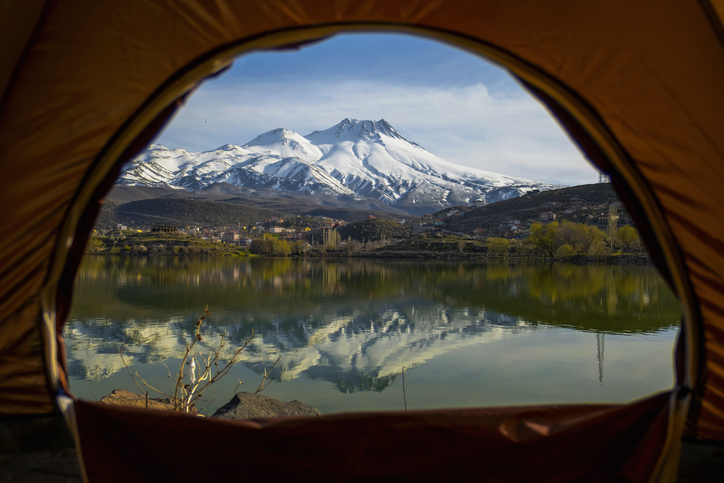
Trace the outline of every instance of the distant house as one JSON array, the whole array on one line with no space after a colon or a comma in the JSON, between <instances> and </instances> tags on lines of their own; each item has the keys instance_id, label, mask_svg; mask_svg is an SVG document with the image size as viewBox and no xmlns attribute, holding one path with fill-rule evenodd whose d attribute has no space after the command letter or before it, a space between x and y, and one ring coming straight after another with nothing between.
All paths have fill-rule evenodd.
<instances>
[{"instance_id":1,"label":"distant house","mask_svg":"<svg viewBox=\"0 0 724 483\"><path fill-rule=\"evenodd\" d=\"M279 233L283 233L287 231L288 230L284 227L278 226L272 226L268 228L269 233L275 233L273 234Z\"/></svg>"},{"instance_id":2,"label":"distant house","mask_svg":"<svg viewBox=\"0 0 724 483\"><path fill-rule=\"evenodd\" d=\"M151 232L158 233L174 233L178 231L178 229L176 226L164 225L153 225Z\"/></svg>"},{"instance_id":3,"label":"distant house","mask_svg":"<svg viewBox=\"0 0 724 483\"><path fill-rule=\"evenodd\" d=\"M556 220L556 214L551 212L544 212L539 215L539 220L544 221L552 221Z\"/></svg>"},{"instance_id":4,"label":"distant house","mask_svg":"<svg viewBox=\"0 0 724 483\"><path fill-rule=\"evenodd\" d=\"M545 202L543 205L544 208L557 208L561 206L563 204L559 201L548 201L550 202Z\"/></svg>"},{"instance_id":5,"label":"distant house","mask_svg":"<svg viewBox=\"0 0 724 483\"><path fill-rule=\"evenodd\" d=\"M237 232L226 232L221 234L221 241L227 243L231 243L238 242L239 240L239 233Z\"/></svg>"}]
</instances>

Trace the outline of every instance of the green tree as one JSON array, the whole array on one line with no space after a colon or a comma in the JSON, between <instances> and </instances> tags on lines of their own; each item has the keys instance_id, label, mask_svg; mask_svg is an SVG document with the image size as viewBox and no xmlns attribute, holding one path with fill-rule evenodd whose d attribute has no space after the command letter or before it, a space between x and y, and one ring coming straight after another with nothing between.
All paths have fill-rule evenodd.
<instances>
[{"instance_id":1,"label":"green tree","mask_svg":"<svg viewBox=\"0 0 724 483\"><path fill-rule=\"evenodd\" d=\"M616 238L620 245L624 250L631 250L640 246L638 233L636 229L628 225L626 225L617 230Z\"/></svg>"},{"instance_id":2,"label":"green tree","mask_svg":"<svg viewBox=\"0 0 724 483\"><path fill-rule=\"evenodd\" d=\"M261 255L273 255L274 249L274 237L270 234L267 233L262 236L263 237L252 240L251 244L249 249L251 253Z\"/></svg>"},{"instance_id":3,"label":"green tree","mask_svg":"<svg viewBox=\"0 0 724 483\"><path fill-rule=\"evenodd\" d=\"M554 257L557 246L557 239L559 223L555 221L544 226L540 223L536 222L531 225L531 232L526 241L529 244L540 249L547 256Z\"/></svg>"},{"instance_id":4,"label":"green tree","mask_svg":"<svg viewBox=\"0 0 724 483\"><path fill-rule=\"evenodd\" d=\"M335 229L323 229L323 245L325 249L336 249L341 243L341 234Z\"/></svg>"},{"instance_id":5,"label":"green tree","mask_svg":"<svg viewBox=\"0 0 724 483\"><path fill-rule=\"evenodd\" d=\"M509 254L510 244L509 240L503 238L491 237L486 240L486 244L487 248L489 254L493 256L506 256Z\"/></svg>"},{"instance_id":6,"label":"green tree","mask_svg":"<svg viewBox=\"0 0 724 483\"><path fill-rule=\"evenodd\" d=\"M598 258L602 258L609 254L610 254L611 250L605 243L603 240L598 240L592 244L588 253L590 255Z\"/></svg>"},{"instance_id":7,"label":"green tree","mask_svg":"<svg viewBox=\"0 0 724 483\"><path fill-rule=\"evenodd\" d=\"M296 255L300 255L304 253L309 247L309 244L305 241L301 240L297 240L299 241L294 242L291 247L291 252Z\"/></svg>"},{"instance_id":8,"label":"green tree","mask_svg":"<svg viewBox=\"0 0 724 483\"><path fill-rule=\"evenodd\" d=\"M567 260L577 254L575 248L569 244L565 244L561 246L556 250L556 257Z\"/></svg>"},{"instance_id":9,"label":"green tree","mask_svg":"<svg viewBox=\"0 0 724 483\"><path fill-rule=\"evenodd\" d=\"M278 238L274 238L272 243L272 254L275 256L280 256L285 257L291 255L291 248L290 244L286 241Z\"/></svg>"},{"instance_id":10,"label":"green tree","mask_svg":"<svg viewBox=\"0 0 724 483\"><path fill-rule=\"evenodd\" d=\"M576 224L566 220L563 220L558 228L557 238L556 242L559 247L567 244L573 247L577 246L579 243L580 234Z\"/></svg>"},{"instance_id":11,"label":"green tree","mask_svg":"<svg viewBox=\"0 0 724 483\"><path fill-rule=\"evenodd\" d=\"M104 245L103 241L98 238L94 237L92 237L89 246L90 250L92 253L96 253L101 252L104 246Z\"/></svg>"},{"instance_id":12,"label":"green tree","mask_svg":"<svg viewBox=\"0 0 724 483\"><path fill-rule=\"evenodd\" d=\"M613 204L609 207L608 222L608 241L611 249L615 249L617 239L617 235L618 213L617 207Z\"/></svg>"},{"instance_id":13,"label":"green tree","mask_svg":"<svg viewBox=\"0 0 724 483\"><path fill-rule=\"evenodd\" d=\"M607 235L604 232L595 226L583 224L576 224L575 227L577 234L575 246L580 253L590 253L592 246L599 241L603 241Z\"/></svg>"}]
</instances>

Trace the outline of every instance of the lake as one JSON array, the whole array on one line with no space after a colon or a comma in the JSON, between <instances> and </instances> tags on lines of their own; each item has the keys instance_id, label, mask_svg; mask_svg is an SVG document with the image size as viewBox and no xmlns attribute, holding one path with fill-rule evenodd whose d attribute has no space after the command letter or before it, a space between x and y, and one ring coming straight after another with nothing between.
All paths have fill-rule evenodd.
<instances>
[{"instance_id":1,"label":"lake","mask_svg":"<svg viewBox=\"0 0 724 483\"><path fill-rule=\"evenodd\" d=\"M64 329L72 391L78 397L96 400L119 388L139 392L118 354L122 345L127 364L152 386L173 393L169 370L175 373L206 305L211 314L201 327L202 340L195 347L201 357L215 351L222 334L227 333L222 359L255 334L229 374L204 392L206 415L230 400L236 390L254 392L276 359L282 357L269 375L270 384L261 394L287 401L300 400L324 412L529 404L559 402L625 402L673 387L673 350L680 321L680 305L653 267L593 265L515 261L492 263L461 261L326 260L87 256L78 273L72 310Z\"/></svg>"}]
</instances>

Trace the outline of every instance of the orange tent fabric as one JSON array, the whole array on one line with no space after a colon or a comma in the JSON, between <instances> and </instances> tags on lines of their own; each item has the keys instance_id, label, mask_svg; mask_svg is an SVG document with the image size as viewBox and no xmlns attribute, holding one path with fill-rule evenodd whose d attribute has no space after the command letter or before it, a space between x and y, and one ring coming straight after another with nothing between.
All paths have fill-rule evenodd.
<instances>
[{"instance_id":1,"label":"orange tent fabric","mask_svg":"<svg viewBox=\"0 0 724 483\"><path fill-rule=\"evenodd\" d=\"M637 216L649 248L665 270L684 308L677 372L679 376L671 401L666 455L673 455L685 423L690 438L724 440L724 232L722 228L724 169L724 43L724 1L662 0L654 4L644 0L517 2L449 0L176 0L161 2L151 0L45 1L4 0L0 5L0 37L4 49L0 65L0 166L7 182L0 195L0 315L0 415L41 414L57 410L56 394L71 391L66 381L60 332L69 304L74 274L102 197L110 187L122 163L141 149L189 92L204 78L224 68L235 56L248 51L292 46L346 31L393 31L427 36L482 54L507 67L545 101L592 159L608 170L629 210Z\"/></svg>"},{"instance_id":2,"label":"orange tent fabric","mask_svg":"<svg viewBox=\"0 0 724 483\"><path fill-rule=\"evenodd\" d=\"M560 407L530 407L326 415L319 418L280 418L275 420L231 422L82 402L77 407L84 455L93 455L84 462L90 481L127 481L190 480L195 473L193 465L178 456L182 442L192 442L193 461L204 462L199 473L233 481L243 478L270 481L286 481L313 477L318 481L520 481L572 481L601 482L624 478L630 481L645 481L653 470L665 438L667 394L660 394L630 406L588 405L568 405Z\"/></svg>"}]
</instances>

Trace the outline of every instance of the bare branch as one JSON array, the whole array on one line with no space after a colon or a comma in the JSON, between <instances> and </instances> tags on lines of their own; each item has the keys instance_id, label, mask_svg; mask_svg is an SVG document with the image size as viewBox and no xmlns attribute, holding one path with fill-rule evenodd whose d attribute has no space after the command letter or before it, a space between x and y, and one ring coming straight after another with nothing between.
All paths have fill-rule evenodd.
<instances>
[{"instance_id":1,"label":"bare branch","mask_svg":"<svg viewBox=\"0 0 724 483\"><path fill-rule=\"evenodd\" d=\"M172 375L171 374L170 368L167 366L165 361L162 362L162 363L167 370L169 379L174 379Z\"/></svg>"},{"instance_id":2,"label":"bare branch","mask_svg":"<svg viewBox=\"0 0 724 483\"><path fill-rule=\"evenodd\" d=\"M266 370L266 366L262 357L262 361L264 369L263 372L263 378L258 388L254 394L258 393L265 389L274 379L274 376L266 384L264 384L268 376L274 368L281 360L281 354L268 371Z\"/></svg>"},{"instance_id":3,"label":"bare branch","mask_svg":"<svg viewBox=\"0 0 724 483\"><path fill-rule=\"evenodd\" d=\"M124 366L131 376L134 382L138 388L140 392L143 392L142 388L136 380L133 373L131 371L124 357L123 358L124 345L119 346L119 355L121 359Z\"/></svg>"},{"instance_id":4,"label":"bare branch","mask_svg":"<svg viewBox=\"0 0 724 483\"><path fill-rule=\"evenodd\" d=\"M124 365L141 393L144 394L143 386L170 399L173 405L173 410L188 412L202 397L205 390L230 372L242 351L251 343L255 336L254 330L241 346L234 350L232 355L225 364L221 360L222 352L228 343L228 331L221 334L217 347L209 353L207 357L203 357L199 352L194 350L197 342L203 341L201 328L205 319L210 313L207 306L204 311L204 315L196 321L196 327L192 341L186 343L186 349L180 362L178 374L174 377L169 367L163 362L164 367L166 367L169 379L175 380L174 394L167 394L152 386L139 375L137 371L131 371L129 365L123 357L123 345L119 349L119 353ZM256 392L263 390L273 381L274 377L267 380L274 367L281 361L281 355L267 371L265 363L262 382ZM190 362L191 366L189 372L194 374L189 385L184 382L186 364ZM234 390L234 394L243 381L238 379L238 384ZM197 366L201 373L197 379L195 376ZM205 364L202 371L197 357ZM145 391L147 400L149 391Z\"/></svg>"},{"instance_id":5,"label":"bare branch","mask_svg":"<svg viewBox=\"0 0 724 483\"><path fill-rule=\"evenodd\" d=\"M172 396L152 386L148 383L139 375L137 371L134 371L135 375L139 378L143 385L159 394L170 398Z\"/></svg>"},{"instance_id":6,"label":"bare branch","mask_svg":"<svg viewBox=\"0 0 724 483\"><path fill-rule=\"evenodd\" d=\"M237 391L237 389L244 383L240 380L238 380L238 382L237 386L235 386L233 393L233 395L236 395Z\"/></svg>"}]
</instances>

